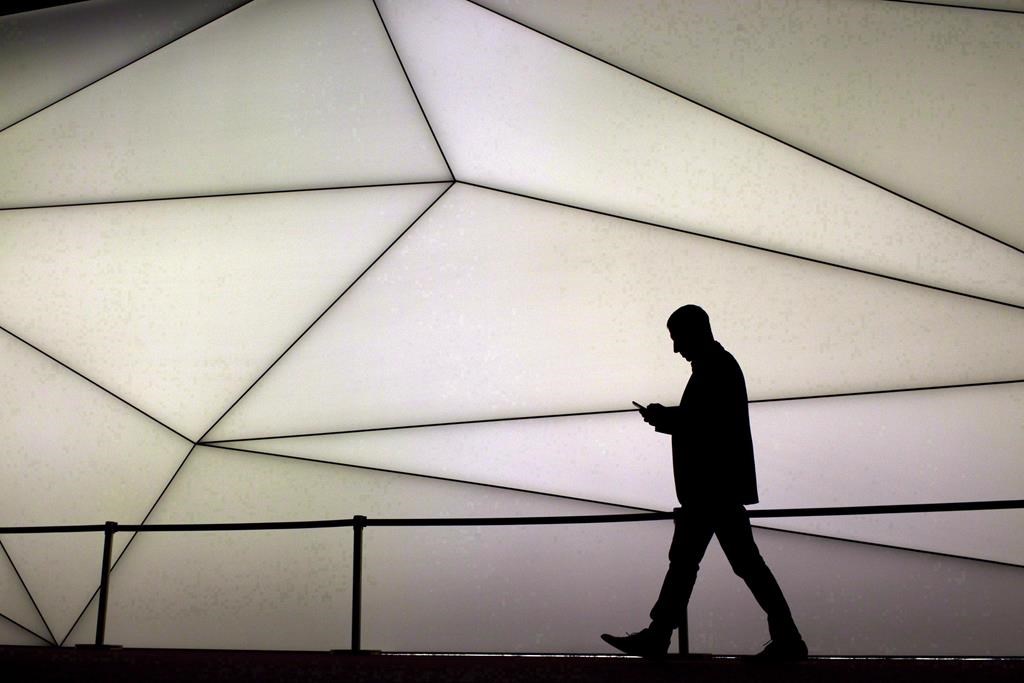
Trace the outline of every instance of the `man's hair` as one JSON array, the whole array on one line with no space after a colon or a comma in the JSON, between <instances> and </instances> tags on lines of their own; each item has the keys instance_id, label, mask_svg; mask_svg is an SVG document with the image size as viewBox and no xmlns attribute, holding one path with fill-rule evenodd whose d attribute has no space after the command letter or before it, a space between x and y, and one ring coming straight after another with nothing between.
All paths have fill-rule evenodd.
<instances>
[{"instance_id":1,"label":"man's hair","mask_svg":"<svg viewBox=\"0 0 1024 683\"><path fill-rule=\"evenodd\" d=\"M707 314L700 306L689 304L679 308L672 313L668 319L667 326L670 330L676 330L705 339L713 339L709 318Z\"/></svg>"}]
</instances>

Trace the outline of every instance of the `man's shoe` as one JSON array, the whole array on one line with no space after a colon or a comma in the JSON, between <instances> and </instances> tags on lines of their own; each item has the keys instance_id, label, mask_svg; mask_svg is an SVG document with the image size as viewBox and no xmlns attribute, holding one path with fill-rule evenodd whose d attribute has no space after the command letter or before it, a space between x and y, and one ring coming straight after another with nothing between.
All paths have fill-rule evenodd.
<instances>
[{"instance_id":1,"label":"man's shoe","mask_svg":"<svg viewBox=\"0 0 1024 683\"><path fill-rule=\"evenodd\" d=\"M800 637L781 640L773 640L767 643L763 650L754 657L759 661L778 662L787 662L802 661L808 659L808 650L804 641Z\"/></svg>"},{"instance_id":2,"label":"man's shoe","mask_svg":"<svg viewBox=\"0 0 1024 683\"><path fill-rule=\"evenodd\" d=\"M649 628L645 628L639 632L623 636L616 636L602 633L601 638L607 643L627 654L649 658L657 658L664 657L670 644L671 632L667 635L663 635Z\"/></svg>"}]
</instances>

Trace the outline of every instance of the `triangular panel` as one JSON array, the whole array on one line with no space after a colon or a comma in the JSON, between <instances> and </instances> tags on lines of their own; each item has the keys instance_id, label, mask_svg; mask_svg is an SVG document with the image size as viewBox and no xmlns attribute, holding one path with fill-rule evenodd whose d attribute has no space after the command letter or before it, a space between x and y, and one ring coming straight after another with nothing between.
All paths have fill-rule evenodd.
<instances>
[{"instance_id":1,"label":"triangular panel","mask_svg":"<svg viewBox=\"0 0 1024 683\"><path fill-rule=\"evenodd\" d=\"M517 0L480 0L480 4L732 117L1024 249L1020 217L1024 210L1024 176L1018 160L1024 156L1020 112L1024 110L1024 16L907 3L785 0L753 4L698 0L694 2L632 2ZM1024 10L1024 3L1014 0L987 4Z\"/></svg>"},{"instance_id":2,"label":"triangular panel","mask_svg":"<svg viewBox=\"0 0 1024 683\"><path fill-rule=\"evenodd\" d=\"M646 599L660 570L670 522L620 526L386 529L370 527L365 530L363 617L363 646L393 650L428 646L465 651L579 651L596 638L592 624L614 620L617 613ZM109 641L131 646L299 649L347 648L349 644L352 532L346 529L265 532L141 533L114 570L107 629ZM596 514L622 512L617 508L398 475L360 471L332 465L198 448L150 520L154 523L301 520L349 518L357 514L375 518ZM89 642L96 614L92 604L68 642ZM606 589L614 577L628 574L636 581L610 595ZM651 561L637 566L631 558L639 553ZM432 614L433 629L423 625L427 613ZM501 628L481 628L502 618Z\"/></svg>"},{"instance_id":3,"label":"triangular panel","mask_svg":"<svg viewBox=\"0 0 1024 683\"><path fill-rule=\"evenodd\" d=\"M196 439L443 190L444 184L421 185L10 211L0 213L0 323L118 395Z\"/></svg>"},{"instance_id":4,"label":"triangular panel","mask_svg":"<svg viewBox=\"0 0 1024 683\"><path fill-rule=\"evenodd\" d=\"M4 436L3 475L0 479L0 517L10 526L81 524L100 524L107 520L134 524L141 520L191 447L187 442L7 335L0 334L0 386L3 392L0 431ZM61 638L98 583L103 534L70 534L6 535L1 540L56 637ZM127 540L122 533L115 548L122 547Z\"/></svg>"},{"instance_id":5,"label":"triangular panel","mask_svg":"<svg viewBox=\"0 0 1024 683\"><path fill-rule=\"evenodd\" d=\"M4 95L0 102L0 129L8 126L242 4L246 0L179 0L169 3L159 0L108 0L104 2L78 2L37 12L24 12L0 18L0 83L4 83Z\"/></svg>"},{"instance_id":6,"label":"triangular panel","mask_svg":"<svg viewBox=\"0 0 1024 683\"><path fill-rule=\"evenodd\" d=\"M7 207L361 185L449 179L450 175L371 2L318 1L283 3L256 0L0 134L0 192Z\"/></svg>"},{"instance_id":7,"label":"triangular panel","mask_svg":"<svg viewBox=\"0 0 1024 683\"><path fill-rule=\"evenodd\" d=\"M9 645L43 646L47 644L46 641L19 627L15 624L0 617L0 644Z\"/></svg>"},{"instance_id":8,"label":"triangular panel","mask_svg":"<svg viewBox=\"0 0 1024 683\"><path fill-rule=\"evenodd\" d=\"M716 335L743 365L752 399L997 380L1024 376L1018 341L1024 334L1024 316L1016 309L658 228L460 185L452 189L311 331L210 434L210 439L236 439L365 428L628 408L630 400L676 402L689 369L672 351L664 322L675 307L691 301L706 306Z\"/></svg>"},{"instance_id":9,"label":"triangular panel","mask_svg":"<svg viewBox=\"0 0 1024 683\"><path fill-rule=\"evenodd\" d=\"M16 572L4 550L0 548L0 615L14 621L44 638L49 636L46 628ZM2 637L8 636L22 629L16 629L15 631L5 630ZM6 640L0 640L1 643L14 644Z\"/></svg>"},{"instance_id":10,"label":"triangular panel","mask_svg":"<svg viewBox=\"0 0 1024 683\"><path fill-rule=\"evenodd\" d=\"M731 121L468 2L379 3L426 113L459 180L704 233L1018 304L1024 303L1024 255Z\"/></svg>"}]
</instances>

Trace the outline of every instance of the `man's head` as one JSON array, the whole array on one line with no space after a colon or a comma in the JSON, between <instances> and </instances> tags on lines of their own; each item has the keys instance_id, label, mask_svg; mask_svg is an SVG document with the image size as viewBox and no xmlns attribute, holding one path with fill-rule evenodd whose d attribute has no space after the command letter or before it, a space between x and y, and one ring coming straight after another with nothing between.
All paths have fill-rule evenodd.
<instances>
[{"instance_id":1,"label":"man's head","mask_svg":"<svg viewBox=\"0 0 1024 683\"><path fill-rule=\"evenodd\" d=\"M691 304L681 307L672 313L667 322L667 326L673 342L673 351L682 355L686 360L690 361L703 350L709 347L714 341L707 313L698 306Z\"/></svg>"}]
</instances>

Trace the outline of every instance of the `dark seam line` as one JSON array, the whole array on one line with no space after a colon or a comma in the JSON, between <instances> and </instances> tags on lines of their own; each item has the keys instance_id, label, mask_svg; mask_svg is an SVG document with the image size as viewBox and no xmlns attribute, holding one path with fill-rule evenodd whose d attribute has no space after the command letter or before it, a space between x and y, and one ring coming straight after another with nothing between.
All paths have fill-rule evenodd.
<instances>
[{"instance_id":1,"label":"dark seam line","mask_svg":"<svg viewBox=\"0 0 1024 683\"><path fill-rule=\"evenodd\" d=\"M583 207L556 200L537 197L513 191L480 184L468 181L458 181L462 184L482 189L590 213L675 232L796 259L902 283L1017 309L1024 310L1024 305L1015 304L928 284L866 270L853 266L844 265L783 251L776 249L742 242L735 240L653 222L637 218L633 218L596 209Z\"/></svg>"},{"instance_id":2,"label":"dark seam line","mask_svg":"<svg viewBox=\"0 0 1024 683\"><path fill-rule=\"evenodd\" d=\"M401 68L416 102L417 102L424 120L428 127L450 175L452 183L455 181L455 176L441 145L419 98L396 47L381 13L376 0L372 1L386 35L392 47L397 60Z\"/></svg>"},{"instance_id":3,"label":"dark seam line","mask_svg":"<svg viewBox=\"0 0 1024 683\"><path fill-rule=\"evenodd\" d=\"M15 620L0 612L0 617L15 626L37 638L41 640L48 645L55 645L55 643L36 633L27 627L21 624Z\"/></svg>"},{"instance_id":4,"label":"dark seam line","mask_svg":"<svg viewBox=\"0 0 1024 683\"><path fill-rule=\"evenodd\" d=\"M975 6L939 3L935 2L927 2L920 0L887 0L890 2L901 4L918 5L939 8L947 8L1001 13L1018 14L1024 14L1024 11L1010 9Z\"/></svg>"},{"instance_id":5,"label":"dark seam line","mask_svg":"<svg viewBox=\"0 0 1024 683\"><path fill-rule=\"evenodd\" d=\"M426 479L508 491L576 502L580 502L641 512L659 512L658 510L616 503L609 503L591 499L501 485L427 474L423 474L364 465L358 465L277 453L210 444L209 448L266 456L360 470Z\"/></svg>"},{"instance_id":6,"label":"dark seam line","mask_svg":"<svg viewBox=\"0 0 1024 683\"><path fill-rule=\"evenodd\" d=\"M0 329L4 332L38 352L72 373L96 387L179 437L189 442L194 444L194 441L121 397L44 351L12 332L1 326Z\"/></svg>"},{"instance_id":7,"label":"dark seam line","mask_svg":"<svg viewBox=\"0 0 1024 683\"><path fill-rule=\"evenodd\" d=\"M216 427L220 422L285 355L355 286L367 272L371 270L401 239L455 184L451 183L399 234L399 235L326 307L299 335L249 386L214 422L195 443L199 442Z\"/></svg>"},{"instance_id":8,"label":"dark seam line","mask_svg":"<svg viewBox=\"0 0 1024 683\"><path fill-rule=\"evenodd\" d=\"M772 527L759 524L752 524L752 528L785 533L868 546L916 553L982 563L1019 569L1024 569L1024 565L1008 562L935 551L854 539L845 538L832 535ZM929 513L933 515L942 513Z\"/></svg>"},{"instance_id":9,"label":"dark seam line","mask_svg":"<svg viewBox=\"0 0 1024 683\"><path fill-rule=\"evenodd\" d=\"M814 395L758 399L749 401L749 403L763 403L847 397L899 393L967 388L1006 385L1024 382L1024 378L1018 379L943 385L873 390Z\"/></svg>"},{"instance_id":10,"label":"dark seam line","mask_svg":"<svg viewBox=\"0 0 1024 683\"><path fill-rule=\"evenodd\" d=\"M337 186L271 190L260 190L199 195L95 201L25 206L0 207L0 211L21 211L39 209L116 205L121 204L167 202L172 201L209 199L231 197L271 195L276 194L322 192L345 190L383 188L451 183L451 180L429 180L423 182L418 181Z\"/></svg>"},{"instance_id":11,"label":"dark seam line","mask_svg":"<svg viewBox=\"0 0 1024 683\"><path fill-rule=\"evenodd\" d=\"M1024 254L1024 249L1008 243L913 199L817 155L736 118L617 65L607 60L586 51L488 7L483 6L472 0L466 0L474 5L558 43L672 95L682 99L770 139L873 186L881 190L928 211L1017 252Z\"/></svg>"},{"instance_id":12,"label":"dark seam line","mask_svg":"<svg viewBox=\"0 0 1024 683\"><path fill-rule=\"evenodd\" d=\"M210 446L216 444L325 436L424 428L544 419L638 412L636 408L564 413L555 414L482 419L369 428L309 433L202 441L196 444ZM750 400L751 404L789 401L812 400L884 394L1004 385L1024 382L1023 379L909 388L902 388L840 393Z\"/></svg>"},{"instance_id":13,"label":"dark seam line","mask_svg":"<svg viewBox=\"0 0 1024 683\"><path fill-rule=\"evenodd\" d=\"M145 58L198 30L207 26L250 3L253 0L247 0L242 3L192 29L185 33L178 36L104 75L46 105L40 109L0 129L0 134L68 98Z\"/></svg>"},{"instance_id":14,"label":"dark seam line","mask_svg":"<svg viewBox=\"0 0 1024 683\"><path fill-rule=\"evenodd\" d=\"M15 563L9 554L1 540L0 543L0 548L14 571L22 587L50 637L52 643L56 644L56 639L32 594L20 573Z\"/></svg>"},{"instance_id":15,"label":"dark seam line","mask_svg":"<svg viewBox=\"0 0 1024 683\"><path fill-rule=\"evenodd\" d=\"M145 524L170 486L184 466L197 446L193 444L154 502L140 523ZM75 629L98 594L100 588L98 585L86 602L79 615L71 625L59 644L62 647L67 639ZM135 539L139 532L132 532L130 538L110 566L111 575L114 570Z\"/></svg>"}]
</instances>

